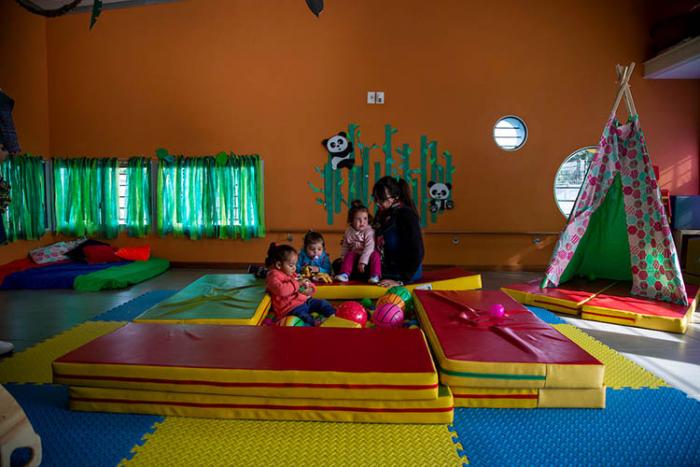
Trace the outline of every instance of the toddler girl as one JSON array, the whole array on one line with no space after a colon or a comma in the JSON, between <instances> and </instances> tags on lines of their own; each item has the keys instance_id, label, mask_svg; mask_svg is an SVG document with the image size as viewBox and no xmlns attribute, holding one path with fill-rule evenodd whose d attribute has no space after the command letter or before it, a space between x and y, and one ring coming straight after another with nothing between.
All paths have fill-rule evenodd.
<instances>
[{"instance_id":1,"label":"toddler girl","mask_svg":"<svg viewBox=\"0 0 700 467\"><path fill-rule=\"evenodd\" d=\"M369 264L369 282L375 284L379 282L381 274L381 257L379 252L375 250L374 232L370 224L370 218L368 210L358 199L351 203L351 207L348 213L348 222L349 226L345 232L341 245L342 263L340 273L334 278L341 282L347 282L357 262L357 271L364 274Z\"/></svg>"},{"instance_id":2,"label":"toddler girl","mask_svg":"<svg viewBox=\"0 0 700 467\"><path fill-rule=\"evenodd\" d=\"M315 299L311 297L316 291L315 286L307 279L297 280L296 275L297 253L295 249L288 245L278 245L271 243L266 260L266 265L269 269L266 279L266 288L271 297L273 310L277 321L289 314L299 317L309 326L314 326L315 322L310 313L315 312L327 317L336 313L331 304L324 300Z\"/></svg>"},{"instance_id":3,"label":"toddler girl","mask_svg":"<svg viewBox=\"0 0 700 467\"><path fill-rule=\"evenodd\" d=\"M325 242L323 236L318 232L308 231L304 238L304 245L302 250L299 254L297 265L297 273L301 273L303 267L310 266L312 273L322 273L331 274L331 265L329 257L325 250Z\"/></svg>"}]
</instances>

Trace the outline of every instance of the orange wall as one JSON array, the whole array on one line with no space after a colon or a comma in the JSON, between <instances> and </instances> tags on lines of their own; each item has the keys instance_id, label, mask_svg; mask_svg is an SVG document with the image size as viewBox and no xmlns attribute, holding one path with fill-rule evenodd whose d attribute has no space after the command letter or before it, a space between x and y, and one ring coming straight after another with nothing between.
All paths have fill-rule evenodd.
<instances>
[{"instance_id":1,"label":"orange wall","mask_svg":"<svg viewBox=\"0 0 700 467\"><path fill-rule=\"evenodd\" d=\"M17 5L15 1L0 1L0 87L15 100L13 118L22 150L35 154L50 155L49 128L47 51L46 44L47 36L46 19L30 14ZM17 242L8 246L0 246L0 263L24 256L28 250L48 242L49 236L40 241L32 242Z\"/></svg>"},{"instance_id":2,"label":"orange wall","mask_svg":"<svg viewBox=\"0 0 700 467\"><path fill-rule=\"evenodd\" d=\"M455 208L426 230L427 263L537 267L547 263L554 236L535 246L532 236L431 234L435 232L557 232L565 222L553 201L553 177L564 158L579 147L596 144L615 95L614 64L644 61L649 23L639 1L619 0L613 11L605 0L466 2L462 0L381 0L329 1L319 20L298 0L211 0L178 2L104 11L95 28L89 32L86 13L48 21L50 156L151 154L159 147L186 154L210 154L226 148L239 153L259 153L265 160L267 225L277 233L254 243L149 238L156 253L177 261L261 261L267 242L286 238L285 233L325 228L325 213L317 204L305 181L320 182L312 168L326 160L319 141L354 122L361 126L363 142L382 144L384 123L398 127L395 143L409 143L417 154L420 135L426 134L455 156ZM680 194L698 194L698 143L700 139L700 84L696 81L645 81L638 70L632 80L633 91L654 162L662 167L661 184ZM506 113L524 117L530 131L526 147L512 154L497 149L491 137L493 123ZM387 103L382 106L365 104L367 90L384 90ZM336 253L337 236L330 236L331 253ZM342 229L341 216L330 230ZM121 239L121 243L139 243L143 240Z\"/></svg>"}]
</instances>

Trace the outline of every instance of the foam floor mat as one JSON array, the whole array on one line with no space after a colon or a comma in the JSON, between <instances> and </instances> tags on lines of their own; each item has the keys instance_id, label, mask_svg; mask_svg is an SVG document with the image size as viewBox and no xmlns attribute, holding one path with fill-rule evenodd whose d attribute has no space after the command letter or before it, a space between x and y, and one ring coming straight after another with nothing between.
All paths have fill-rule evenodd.
<instances>
[{"instance_id":1,"label":"foam floor mat","mask_svg":"<svg viewBox=\"0 0 700 467\"><path fill-rule=\"evenodd\" d=\"M178 290L160 290L148 292L127 302L120 305L100 314L92 319L94 321L131 321L148 309L161 302L173 296Z\"/></svg>"},{"instance_id":2,"label":"foam floor mat","mask_svg":"<svg viewBox=\"0 0 700 467\"><path fill-rule=\"evenodd\" d=\"M682 392L672 388L638 389L607 390L607 406L606 410L553 409L543 411L533 410L455 409L455 433L472 465L622 465L699 465L700 458L700 402L690 399Z\"/></svg>"},{"instance_id":3,"label":"foam floor mat","mask_svg":"<svg viewBox=\"0 0 700 467\"><path fill-rule=\"evenodd\" d=\"M90 321L83 323L14 355L0 361L0 383L52 383L52 365L53 360L91 341L97 337L107 334L125 325L125 322L101 322Z\"/></svg>"}]
</instances>

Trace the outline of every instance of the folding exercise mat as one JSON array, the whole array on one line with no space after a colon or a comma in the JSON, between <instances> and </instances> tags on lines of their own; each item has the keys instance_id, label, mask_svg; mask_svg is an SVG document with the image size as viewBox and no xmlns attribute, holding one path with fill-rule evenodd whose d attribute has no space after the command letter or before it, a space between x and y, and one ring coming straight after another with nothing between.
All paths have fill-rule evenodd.
<instances>
[{"instance_id":1,"label":"folding exercise mat","mask_svg":"<svg viewBox=\"0 0 700 467\"><path fill-rule=\"evenodd\" d=\"M55 360L53 364L54 382L74 386L104 387L175 392L219 394L263 397L337 399L418 400L436 399L438 390L438 377L423 333L418 329L369 329L285 327L182 325L130 323Z\"/></svg>"}]
</instances>

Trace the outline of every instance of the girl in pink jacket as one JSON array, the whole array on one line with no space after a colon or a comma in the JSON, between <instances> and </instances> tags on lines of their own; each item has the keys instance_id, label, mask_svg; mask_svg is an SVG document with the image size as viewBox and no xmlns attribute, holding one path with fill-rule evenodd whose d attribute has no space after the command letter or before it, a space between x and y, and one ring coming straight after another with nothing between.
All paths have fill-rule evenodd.
<instances>
[{"instance_id":1,"label":"girl in pink jacket","mask_svg":"<svg viewBox=\"0 0 700 467\"><path fill-rule=\"evenodd\" d=\"M310 326L315 326L315 321L310 313L315 312L327 317L335 314L335 310L329 302L311 297L317 289L308 279L298 280L296 275L297 251L289 245L277 245L272 243L269 248L265 266L269 268L266 278L266 287L271 298L273 311L277 320L289 315L297 316Z\"/></svg>"},{"instance_id":2,"label":"girl in pink jacket","mask_svg":"<svg viewBox=\"0 0 700 467\"><path fill-rule=\"evenodd\" d=\"M342 264L339 274L334 278L341 282L347 282L355 269L362 274L369 274L369 283L377 284L381 277L381 255L375 248L374 231L370 223L371 219L367 207L363 205L361 201L355 200L351 204L348 214L348 222L349 226L346 230L341 245Z\"/></svg>"}]
</instances>

